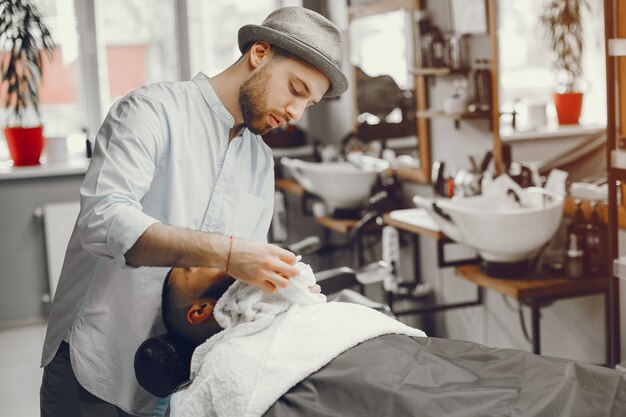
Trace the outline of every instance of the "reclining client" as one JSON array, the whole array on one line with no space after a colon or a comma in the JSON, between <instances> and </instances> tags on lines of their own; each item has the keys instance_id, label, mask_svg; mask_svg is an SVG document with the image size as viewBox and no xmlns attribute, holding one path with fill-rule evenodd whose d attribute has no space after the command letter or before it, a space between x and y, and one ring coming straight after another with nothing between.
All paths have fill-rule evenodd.
<instances>
[{"instance_id":1,"label":"reclining client","mask_svg":"<svg viewBox=\"0 0 626 417\"><path fill-rule=\"evenodd\" d=\"M300 275L285 288L270 294L232 278L215 268L173 268L163 286L163 319L170 334L179 341L196 347L191 362L192 382L173 403L172 416L264 416L269 417L337 415L357 416L521 415L525 416L568 415L626 416L626 375L598 366L542 356L513 349L495 349L475 343L425 337L424 333L365 306L340 302L326 302L326 296L309 291L316 279L308 265L297 263Z\"/></svg>"}]
</instances>

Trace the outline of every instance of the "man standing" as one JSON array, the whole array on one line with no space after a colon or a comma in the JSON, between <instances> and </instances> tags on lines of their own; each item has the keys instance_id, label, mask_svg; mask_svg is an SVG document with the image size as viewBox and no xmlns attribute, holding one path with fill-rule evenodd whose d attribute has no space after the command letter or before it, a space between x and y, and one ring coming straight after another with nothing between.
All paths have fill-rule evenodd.
<instances>
[{"instance_id":1,"label":"man standing","mask_svg":"<svg viewBox=\"0 0 626 417\"><path fill-rule=\"evenodd\" d=\"M323 98L341 95L349 85L341 69L342 38L338 28L319 14L300 7L287 7L272 12L261 25L246 25L239 30L238 41L242 57L218 75L209 78L200 72L192 81L151 84L130 93L112 107L97 135L94 154L81 189L81 210L71 238L50 315L42 359L44 374L41 391L41 412L44 417L151 415L163 415L169 401L151 396L138 385L133 372L133 355L141 341L163 331L160 309L161 283L165 268L201 266L219 268L235 278L269 291L287 284L289 278L297 274L295 254L265 242L273 210L274 175L271 151L262 141L260 135L291 120L298 121L306 109Z\"/></svg>"}]
</instances>

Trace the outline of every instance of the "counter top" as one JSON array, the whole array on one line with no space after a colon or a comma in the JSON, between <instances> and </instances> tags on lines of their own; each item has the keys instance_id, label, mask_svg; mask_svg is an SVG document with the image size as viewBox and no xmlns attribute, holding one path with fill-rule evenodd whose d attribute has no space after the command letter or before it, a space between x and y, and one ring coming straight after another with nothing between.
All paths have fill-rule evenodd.
<instances>
[{"instance_id":1,"label":"counter top","mask_svg":"<svg viewBox=\"0 0 626 417\"><path fill-rule=\"evenodd\" d=\"M276 148L272 148L272 152L274 159L279 159L283 157L295 158L302 157L309 157L314 155L314 149L313 145L305 145L297 147Z\"/></svg>"},{"instance_id":2,"label":"counter top","mask_svg":"<svg viewBox=\"0 0 626 417\"><path fill-rule=\"evenodd\" d=\"M606 277L594 278L588 277L583 279L575 280L562 277L545 277L539 276L515 279L490 277L482 272L479 265L467 265L458 267L456 270L457 275L480 286L500 293L516 299L548 298L553 297L566 298L599 293L606 291L607 285L607 281Z\"/></svg>"},{"instance_id":3,"label":"counter top","mask_svg":"<svg viewBox=\"0 0 626 417\"><path fill-rule=\"evenodd\" d=\"M10 162L4 161L0 162L0 181L5 180L10 180L34 178L75 175L83 175L86 171L90 160L86 158L75 158L64 162L52 163L48 164L46 163L34 166L13 167Z\"/></svg>"},{"instance_id":4,"label":"counter top","mask_svg":"<svg viewBox=\"0 0 626 417\"><path fill-rule=\"evenodd\" d=\"M417 208L413 208L411 209L407 209L395 210L385 214L383 217L384 223L409 232L437 239L443 239L443 235L439 227L425 209Z\"/></svg>"},{"instance_id":5,"label":"counter top","mask_svg":"<svg viewBox=\"0 0 626 417\"><path fill-rule=\"evenodd\" d=\"M503 142L512 142L532 140L538 140L550 138L585 136L591 135L607 128L606 126L601 124L593 124L579 125L561 125L547 126L526 131L516 131L509 128L501 128L500 135Z\"/></svg>"}]
</instances>

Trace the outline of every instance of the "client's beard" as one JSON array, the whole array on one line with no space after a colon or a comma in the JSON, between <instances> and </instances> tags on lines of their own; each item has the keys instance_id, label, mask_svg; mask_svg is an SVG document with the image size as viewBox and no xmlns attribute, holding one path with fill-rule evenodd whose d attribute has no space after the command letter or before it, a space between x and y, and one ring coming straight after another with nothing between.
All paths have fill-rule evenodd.
<instances>
[{"instance_id":1,"label":"client's beard","mask_svg":"<svg viewBox=\"0 0 626 417\"><path fill-rule=\"evenodd\" d=\"M271 130L272 126L265 121L265 111L267 103L268 91L268 84L271 77L270 68L272 64L268 64L261 68L256 72L252 74L250 78L241 85L238 99L245 126L253 133L260 135L264 134Z\"/></svg>"}]
</instances>

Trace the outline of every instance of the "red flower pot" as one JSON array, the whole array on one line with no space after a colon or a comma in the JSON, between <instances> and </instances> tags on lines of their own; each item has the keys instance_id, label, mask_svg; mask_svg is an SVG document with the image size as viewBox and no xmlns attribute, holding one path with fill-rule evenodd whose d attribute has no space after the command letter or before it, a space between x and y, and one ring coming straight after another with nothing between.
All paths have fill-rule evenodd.
<instances>
[{"instance_id":1,"label":"red flower pot","mask_svg":"<svg viewBox=\"0 0 626 417\"><path fill-rule=\"evenodd\" d=\"M39 165L39 161L44 145L43 126L27 128L21 127L10 127L4 128L4 133L8 146L10 154L15 166Z\"/></svg>"},{"instance_id":2,"label":"red flower pot","mask_svg":"<svg viewBox=\"0 0 626 417\"><path fill-rule=\"evenodd\" d=\"M573 124L578 124L581 113L582 107L583 93L553 93L554 101L557 113L558 121L560 125Z\"/></svg>"}]
</instances>

